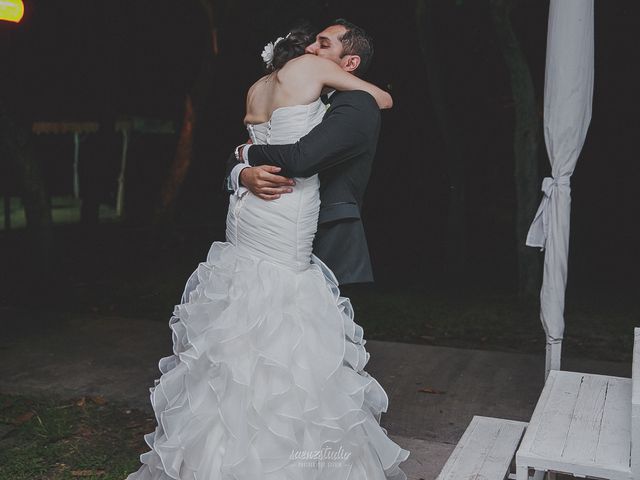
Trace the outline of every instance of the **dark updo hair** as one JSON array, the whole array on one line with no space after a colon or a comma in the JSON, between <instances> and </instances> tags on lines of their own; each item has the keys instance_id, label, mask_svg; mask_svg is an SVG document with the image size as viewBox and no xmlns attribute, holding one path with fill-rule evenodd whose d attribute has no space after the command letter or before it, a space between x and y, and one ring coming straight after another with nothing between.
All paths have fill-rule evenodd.
<instances>
[{"instance_id":1,"label":"dark updo hair","mask_svg":"<svg viewBox=\"0 0 640 480\"><path fill-rule=\"evenodd\" d=\"M277 43L274 48L272 63L266 67L266 71L271 72L281 68L290 60L305 54L306 47L313 43L315 39L316 32L310 24L306 23L302 23L290 30L290 32L287 37Z\"/></svg>"}]
</instances>

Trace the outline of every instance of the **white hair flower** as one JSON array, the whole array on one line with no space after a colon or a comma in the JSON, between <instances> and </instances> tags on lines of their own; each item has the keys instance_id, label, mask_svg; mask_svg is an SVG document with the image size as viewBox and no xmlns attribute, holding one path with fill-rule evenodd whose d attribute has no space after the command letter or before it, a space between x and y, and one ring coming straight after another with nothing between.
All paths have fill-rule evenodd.
<instances>
[{"instance_id":1,"label":"white hair flower","mask_svg":"<svg viewBox=\"0 0 640 480\"><path fill-rule=\"evenodd\" d=\"M274 49L279 41L283 40L283 37L278 37L275 42L270 42L265 45L263 50L261 54L263 60L267 66L271 66L272 64L274 53Z\"/></svg>"},{"instance_id":2,"label":"white hair flower","mask_svg":"<svg viewBox=\"0 0 640 480\"><path fill-rule=\"evenodd\" d=\"M261 54L263 60L269 68L272 64L274 53L274 48L278 43L291 35L291 31L284 37L278 37L274 42L270 42L265 45L263 50Z\"/></svg>"}]
</instances>

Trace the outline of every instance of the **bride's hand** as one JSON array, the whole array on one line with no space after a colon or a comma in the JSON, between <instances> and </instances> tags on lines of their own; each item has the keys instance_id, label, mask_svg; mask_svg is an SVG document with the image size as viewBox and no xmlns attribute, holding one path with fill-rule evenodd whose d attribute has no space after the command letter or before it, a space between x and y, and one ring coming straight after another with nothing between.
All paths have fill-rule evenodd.
<instances>
[{"instance_id":1,"label":"bride's hand","mask_svg":"<svg viewBox=\"0 0 640 480\"><path fill-rule=\"evenodd\" d=\"M266 165L244 168L240 173L240 182L255 195L264 200L273 200L280 198L281 194L293 192L291 187L296 183L291 179L276 174L281 170L280 167Z\"/></svg>"}]
</instances>

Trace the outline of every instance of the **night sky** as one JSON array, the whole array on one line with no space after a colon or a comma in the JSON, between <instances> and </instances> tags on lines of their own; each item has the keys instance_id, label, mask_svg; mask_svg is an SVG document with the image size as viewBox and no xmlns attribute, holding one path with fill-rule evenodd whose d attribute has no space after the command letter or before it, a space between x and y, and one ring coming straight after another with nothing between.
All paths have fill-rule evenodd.
<instances>
[{"instance_id":1,"label":"night sky","mask_svg":"<svg viewBox=\"0 0 640 480\"><path fill-rule=\"evenodd\" d=\"M220 52L214 61L214 86L197 129L194 163L180 199L181 222L208 223L223 229L226 198L221 189L225 158L235 145L242 142L245 90L262 74L260 53L264 44L285 33L297 19L308 19L320 26L339 16L362 26L374 37L376 49L369 80L392 89L394 108L384 114L378 153L363 212L374 264L390 282L402 275L436 281L441 270L448 187L444 147L427 87L427 77L417 38L414 1L275 1L220 2L217 13ZM180 122L185 95L192 86L209 42L208 24L197 1L137 0L133 1L25 0L26 13L21 25L0 25L3 54L2 73L12 106L24 120L96 120L107 107L119 115L151 116ZM634 0L596 1L595 84L592 121L583 152L572 180L572 220L570 287L584 280L597 287L638 285L636 267L640 258L636 224L640 218L638 149L640 93L639 29L640 5ZM467 163L468 268L470 277L494 276L512 280L515 266L513 154L512 149L513 107L508 76L490 20L487 0L447 1L436 2L440 59L453 112L461 128ZM541 113L548 1L524 0L513 14L515 30L529 59ZM166 145L137 150L133 145L132 181L151 186L172 156ZM63 143L48 150L47 174L54 192L69 193L68 165L72 155ZM115 189L117 158L107 172ZM542 159L540 175L549 175L548 160ZM113 198L113 189L105 188L105 202ZM138 191L148 192L153 188L141 186ZM616 283L616 273L624 280Z\"/></svg>"}]
</instances>

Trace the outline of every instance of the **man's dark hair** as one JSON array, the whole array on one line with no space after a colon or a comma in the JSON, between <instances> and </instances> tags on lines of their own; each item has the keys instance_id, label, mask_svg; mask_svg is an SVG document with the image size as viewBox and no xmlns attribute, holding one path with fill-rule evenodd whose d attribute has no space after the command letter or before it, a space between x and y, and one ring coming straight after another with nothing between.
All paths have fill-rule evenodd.
<instances>
[{"instance_id":1,"label":"man's dark hair","mask_svg":"<svg viewBox=\"0 0 640 480\"><path fill-rule=\"evenodd\" d=\"M357 69L351 72L361 78L369 67L374 52L373 45L373 39L360 27L342 18L338 18L329 25L340 25L346 28L346 33L340 38L343 48L343 55L356 55L360 57L360 63Z\"/></svg>"}]
</instances>

